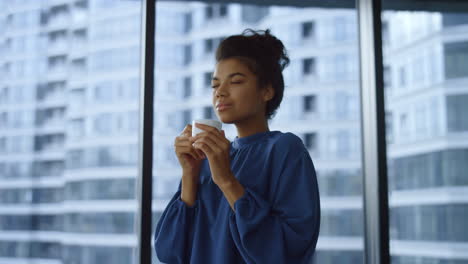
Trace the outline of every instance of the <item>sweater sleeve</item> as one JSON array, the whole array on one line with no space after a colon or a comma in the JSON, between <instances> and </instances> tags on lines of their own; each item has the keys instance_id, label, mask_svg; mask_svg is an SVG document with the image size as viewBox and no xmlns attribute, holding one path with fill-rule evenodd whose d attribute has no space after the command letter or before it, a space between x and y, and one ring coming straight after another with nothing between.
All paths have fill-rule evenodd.
<instances>
[{"instance_id":1,"label":"sweater sleeve","mask_svg":"<svg viewBox=\"0 0 468 264\"><path fill-rule=\"evenodd\" d=\"M314 253L318 237L320 221L320 205L316 173L311 159L307 151L303 151L303 153L295 156L294 158L285 160L283 169L273 176L276 182L273 190L275 194L274 199L268 200L247 187L244 194L234 205L235 212L231 213L229 226L234 241L244 260L248 263L309 263Z\"/></svg>"},{"instance_id":2,"label":"sweater sleeve","mask_svg":"<svg viewBox=\"0 0 468 264\"><path fill-rule=\"evenodd\" d=\"M199 200L197 199L194 205L190 207L183 202L180 197L181 193L181 184L177 191L162 214L160 219L156 227L154 235L154 244L156 255L161 262L169 264L178 264L187 263L191 253L190 242L193 238L193 226L194 218L199 206Z\"/></svg>"}]
</instances>

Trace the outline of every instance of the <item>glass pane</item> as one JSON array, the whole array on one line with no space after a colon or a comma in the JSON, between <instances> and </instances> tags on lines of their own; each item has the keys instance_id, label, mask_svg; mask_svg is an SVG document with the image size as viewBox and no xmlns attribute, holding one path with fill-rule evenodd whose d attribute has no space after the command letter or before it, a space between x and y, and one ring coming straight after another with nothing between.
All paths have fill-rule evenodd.
<instances>
[{"instance_id":1,"label":"glass pane","mask_svg":"<svg viewBox=\"0 0 468 264\"><path fill-rule=\"evenodd\" d=\"M468 219L468 179L467 175L468 163L468 13L429 12L428 11L386 11L382 12L383 28L383 42L385 77L385 102L386 110L390 219L391 255L393 264L412 263L440 263L449 264L468 263L468 232L466 226ZM445 9L450 9L448 2Z\"/></svg>"},{"instance_id":2,"label":"glass pane","mask_svg":"<svg viewBox=\"0 0 468 264\"><path fill-rule=\"evenodd\" d=\"M356 9L318 8L300 8L284 6L268 6L264 0L261 6L251 5L161 1L156 3L155 118L153 217L154 227L158 224L162 214L177 191L181 182L182 170L175 153L174 140L193 119L219 119L219 112L213 107L211 82L215 68L215 52L221 40L230 35L241 34L245 28L262 29L270 28L272 33L284 43L292 62L283 72L286 86L281 106L269 125L270 131L292 132L300 138L312 159L316 169L321 201L321 219L320 234L315 255L316 263L363 263L363 230L361 148L357 21ZM234 124L223 124L227 139L232 142L238 136ZM174 233L184 232L186 226L179 226ZM206 235L204 243L212 243L210 236ZM175 250L176 254L191 253ZM160 263L154 254L154 263ZM226 250L220 254L229 254Z\"/></svg>"},{"instance_id":3,"label":"glass pane","mask_svg":"<svg viewBox=\"0 0 468 264\"><path fill-rule=\"evenodd\" d=\"M0 263L72 263L77 264L132 263L137 240L134 230L134 222L137 206L134 187L137 176L139 65L141 1L78 0L19 1L0 0Z\"/></svg>"}]
</instances>

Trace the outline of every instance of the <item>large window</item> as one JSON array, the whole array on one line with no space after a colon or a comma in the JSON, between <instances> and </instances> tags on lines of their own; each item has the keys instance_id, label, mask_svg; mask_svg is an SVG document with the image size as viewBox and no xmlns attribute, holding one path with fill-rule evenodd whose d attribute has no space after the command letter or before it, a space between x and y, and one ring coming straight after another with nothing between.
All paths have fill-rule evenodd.
<instances>
[{"instance_id":1,"label":"large window","mask_svg":"<svg viewBox=\"0 0 468 264\"><path fill-rule=\"evenodd\" d=\"M92 264L111 263L126 264L133 263L133 255L137 242L134 226L137 204L135 200L135 185L137 174L138 140L139 81L141 1L80 0L48 1L18 1L0 0L0 262L9 264L22 263L61 263Z\"/></svg>"},{"instance_id":2,"label":"large window","mask_svg":"<svg viewBox=\"0 0 468 264\"><path fill-rule=\"evenodd\" d=\"M363 229L360 114L359 97L357 15L354 9L335 9L301 8L282 6L261 6L234 4L221 5L196 2L156 2L156 30L155 103L155 134L153 179L154 215L157 220L176 191L182 176L173 145L174 140L193 119L205 118L218 119L211 103L211 81L215 65L214 53L221 38L234 34L240 34L245 28L264 29L270 28L272 33L283 41L292 59L290 66L284 72L286 86L284 99L278 112L269 125L271 130L294 133L302 139L312 158L317 171L322 205L322 226L317 248L316 263L363 263ZM228 139L232 141L237 135L234 125L222 124ZM189 54L190 60L180 60L180 54ZM187 31L183 26L191 18L191 28ZM158 263L157 257L153 255L153 262ZM158 222L152 222L154 228Z\"/></svg>"},{"instance_id":3,"label":"large window","mask_svg":"<svg viewBox=\"0 0 468 264\"><path fill-rule=\"evenodd\" d=\"M133 262L138 239L135 233L137 202L138 154L141 4L145 1L117 0L0 0L0 263L108 263L127 264ZM292 61L285 71L286 92L280 109L269 125L271 130L290 131L301 137L315 164L322 203L322 225L314 263L362 263L364 259L364 236L375 236L364 231L363 218L377 213L363 210L363 180L383 175L363 175L361 142L368 146L370 138L361 138L361 122L370 118L365 113L360 120L360 81L370 73L359 71L358 32L358 15L352 1L310 1L323 7L305 7L309 1L285 1L271 5L266 1L206 2L157 1L156 15L155 102L154 134L153 199L152 224L154 229L161 214L180 182L181 173L172 143L184 126L196 118L218 118L211 104L210 82L214 68L214 51L221 40L228 35L241 33L245 28L269 29L285 43ZM384 0L382 15L382 34L385 116L389 197L389 222L390 244L391 261L395 264L468 264L467 202L468 186L468 17L466 1L410 0L398 1ZM227 137L232 141L236 135L235 127L224 125ZM298 2L302 7L287 6Z\"/></svg>"},{"instance_id":4,"label":"large window","mask_svg":"<svg viewBox=\"0 0 468 264\"><path fill-rule=\"evenodd\" d=\"M391 84L391 94L387 88L385 98L387 131L387 151L389 200L390 214L390 251L393 264L408 263L468 263L468 233L466 227L468 220L467 196L468 192L468 121L467 117L468 93L468 13L449 13L414 11L383 11L382 16L386 42L384 48L384 64L386 83ZM395 82L389 80L400 80Z\"/></svg>"}]
</instances>

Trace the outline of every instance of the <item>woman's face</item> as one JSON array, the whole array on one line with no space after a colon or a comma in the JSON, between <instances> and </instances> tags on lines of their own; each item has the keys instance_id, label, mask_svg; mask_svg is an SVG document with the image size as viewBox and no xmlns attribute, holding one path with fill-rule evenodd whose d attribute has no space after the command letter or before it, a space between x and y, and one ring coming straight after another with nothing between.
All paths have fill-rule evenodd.
<instances>
[{"instance_id":1,"label":"woman's face","mask_svg":"<svg viewBox=\"0 0 468 264\"><path fill-rule=\"evenodd\" d=\"M273 90L271 87L264 89L258 89L257 78L255 74L242 62L235 58L229 58L220 61L216 66L212 81L212 101L215 111L221 122L230 124L252 119L255 120L261 120L265 118L265 109L267 101L273 97Z\"/></svg>"}]
</instances>

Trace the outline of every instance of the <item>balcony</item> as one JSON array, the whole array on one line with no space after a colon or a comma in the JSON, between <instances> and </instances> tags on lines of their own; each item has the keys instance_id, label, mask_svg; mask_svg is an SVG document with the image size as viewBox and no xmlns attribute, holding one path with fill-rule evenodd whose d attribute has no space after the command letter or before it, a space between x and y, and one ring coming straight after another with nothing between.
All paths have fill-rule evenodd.
<instances>
[{"instance_id":1,"label":"balcony","mask_svg":"<svg viewBox=\"0 0 468 264\"><path fill-rule=\"evenodd\" d=\"M47 74L47 80L50 81L59 81L66 80L67 78L67 74L68 72L67 67L65 63L61 63L61 64L55 66L49 67Z\"/></svg>"},{"instance_id":2,"label":"balcony","mask_svg":"<svg viewBox=\"0 0 468 264\"><path fill-rule=\"evenodd\" d=\"M64 15L57 15L49 18L48 23L48 29L51 31L59 29L65 29L69 27L70 25L71 16L67 14L62 14Z\"/></svg>"},{"instance_id":3,"label":"balcony","mask_svg":"<svg viewBox=\"0 0 468 264\"><path fill-rule=\"evenodd\" d=\"M58 107L65 106L66 102L66 98L63 92L54 92L45 96L43 99L38 102L38 106L41 107Z\"/></svg>"},{"instance_id":4,"label":"balcony","mask_svg":"<svg viewBox=\"0 0 468 264\"><path fill-rule=\"evenodd\" d=\"M49 55L59 55L66 54L69 49L69 44L66 38L61 40L53 41L49 41L47 46L48 54Z\"/></svg>"},{"instance_id":5,"label":"balcony","mask_svg":"<svg viewBox=\"0 0 468 264\"><path fill-rule=\"evenodd\" d=\"M62 146L62 149L60 149L56 147L49 147L35 153L35 160L38 161L43 161L54 160L65 159L65 151Z\"/></svg>"},{"instance_id":6,"label":"balcony","mask_svg":"<svg viewBox=\"0 0 468 264\"><path fill-rule=\"evenodd\" d=\"M36 115L36 124L39 130L38 132L43 134L54 133L63 133L65 130L65 107L55 107L53 108L49 108L41 109L37 110Z\"/></svg>"}]
</instances>

